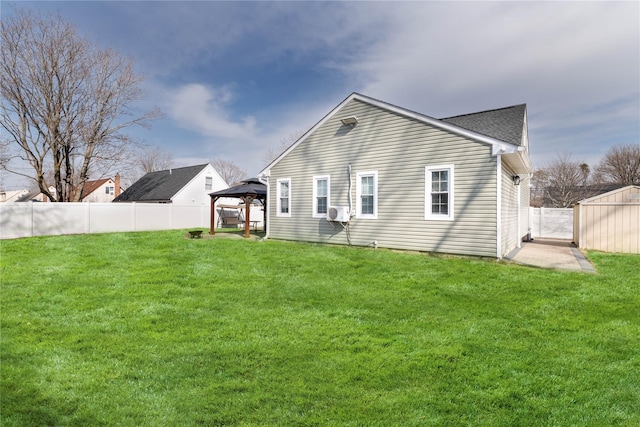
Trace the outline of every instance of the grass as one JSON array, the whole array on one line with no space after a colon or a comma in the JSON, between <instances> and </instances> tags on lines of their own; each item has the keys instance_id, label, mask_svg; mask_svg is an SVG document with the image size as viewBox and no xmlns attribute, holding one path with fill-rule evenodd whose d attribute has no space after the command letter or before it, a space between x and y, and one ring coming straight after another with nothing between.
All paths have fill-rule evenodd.
<instances>
[{"instance_id":1,"label":"grass","mask_svg":"<svg viewBox=\"0 0 640 427\"><path fill-rule=\"evenodd\" d=\"M260 242L231 239L187 239L181 231L35 238L1 242L1 334L0 423L7 426L52 425L239 425L336 425L357 426L490 425L591 426L640 424L639 256L589 253L600 273L591 274L551 271L477 259L440 257L390 251L270 241Z\"/></svg>"}]
</instances>

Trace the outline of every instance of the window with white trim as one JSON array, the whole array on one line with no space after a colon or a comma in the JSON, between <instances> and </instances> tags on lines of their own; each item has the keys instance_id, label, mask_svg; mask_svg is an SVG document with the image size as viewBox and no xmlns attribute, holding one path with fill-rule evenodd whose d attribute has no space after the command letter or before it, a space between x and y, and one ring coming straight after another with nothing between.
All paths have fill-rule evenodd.
<instances>
[{"instance_id":1,"label":"window with white trim","mask_svg":"<svg viewBox=\"0 0 640 427\"><path fill-rule=\"evenodd\" d=\"M289 178L277 180L277 209L276 216L287 217L291 217L291 179Z\"/></svg>"},{"instance_id":2,"label":"window with white trim","mask_svg":"<svg viewBox=\"0 0 640 427\"><path fill-rule=\"evenodd\" d=\"M356 214L358 218L369 218L373 219L377 218L377 207L378 203L377 184L377 171L370 171L368 172L361 172L357 173L356 193Z\"/></svg>"},{"instance_id":3,"label":"window with white trim","mask_svg":"<svg viewBox=\"0 0 640 427\"><path fill-rule=\"evenodd\" d=\"M454 220L454 165L439 165L437 166L429 166L425 167L425 220Z\"/></svg>"},{"instance_id":4,"label":"window with white trim","mask_svg":"<svg viewBox=\"0 0 640 427\"><path fill-rule=\"evenodd\" d=\"M212 185L213 179L214 178L206 176L208 177L205 177L205 190L212 190Z\"/></svg>"},{"instance_id":5,"label":"window with white trim","mask_svg":"<svg viewBox=\"0 0 640 427\"><path fill-rule=\"evenodd\" d=\"M114 187L112 186L106 186L105 189L105 194L110 195L114 195Z\"/></svg>"},{"instance_id":6,"label":"window with white trim","mask_svg":"<svg viewBox=\"0 0 640 427\"><path fill-rule=\"evenodd\" d=\"M313 217L326 218L330 197L330 177L327 175L323 176L313 176Z\"/></svg>"}]
</instances>

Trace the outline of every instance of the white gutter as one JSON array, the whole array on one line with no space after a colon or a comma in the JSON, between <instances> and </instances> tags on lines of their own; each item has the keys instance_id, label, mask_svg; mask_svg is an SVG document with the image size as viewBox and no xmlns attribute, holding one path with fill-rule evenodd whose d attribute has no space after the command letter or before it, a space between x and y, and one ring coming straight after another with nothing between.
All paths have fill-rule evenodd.
<instances>
[{"instance_id":1,"label":"white gutter","mask_svg":"<svg viewBox=\"0 0 640 427\"><path fill-rule=\"evenodd\" d=\"M270 228L269 224L270 222L269 217L270 219L270 208L269 210L270 192L269 181L268 179L270 175L270 171L267 172L258 176L258 180L262 183L266 185L266 195L265 206L263 207L266 211L264 229L265 227L265 235L259 240L262 241L268 239L269 235ZM263 180L264 177L267 180Z\"/></svg>"}]
</instances>

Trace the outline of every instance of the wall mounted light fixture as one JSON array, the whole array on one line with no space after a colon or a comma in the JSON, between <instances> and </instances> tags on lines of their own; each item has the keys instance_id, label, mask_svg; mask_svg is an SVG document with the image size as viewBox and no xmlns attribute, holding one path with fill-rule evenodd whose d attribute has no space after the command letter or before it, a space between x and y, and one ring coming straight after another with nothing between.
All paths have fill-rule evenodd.
<instances>
[{"instance_id":1,"label":"wall mounted light fixture","mask_svg":"<svg viewBox=\"0 0 640 427\"><path fill-rule=\"evenodd\" d=\"M519 175L516 175L512 176L513 183L516 185L519 185L521 180L520 176Z\"/></svg>"}]
</instances>

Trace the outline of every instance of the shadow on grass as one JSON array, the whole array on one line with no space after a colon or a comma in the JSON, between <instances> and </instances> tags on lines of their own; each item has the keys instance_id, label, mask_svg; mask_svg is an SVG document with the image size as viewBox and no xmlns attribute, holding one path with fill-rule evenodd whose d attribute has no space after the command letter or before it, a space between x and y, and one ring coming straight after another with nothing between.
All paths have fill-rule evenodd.
<instances>
[{"instance_id":1,"label":"shadow on grass","mask_svg":"<svg viewBox=\"0 0 640 427\"><path fill-rule=\"evenodd\" d=\"M28 365L24 358L12 352L11 347L5 342L2 346L2 360L3 370L0 382L0 424L4 426L49 426L70 424L77 425L99 425L98 420L84 417L78 418L76 414L78 408L76 401L68 401L62 402L53 396L48 396L38 386L36 382L40 376L37 370Z\"/></svg>"}]
</instances>

